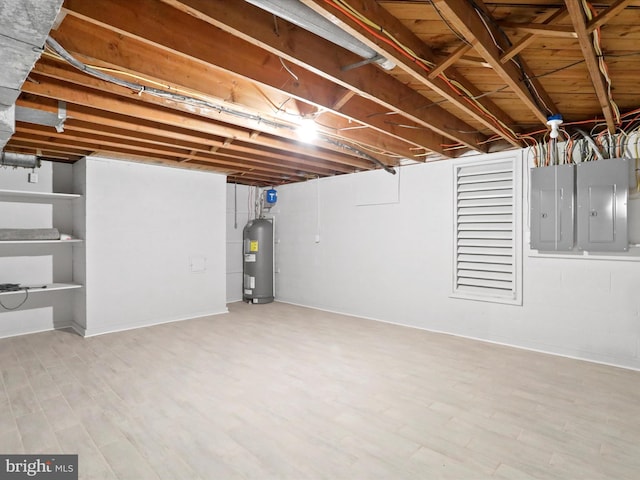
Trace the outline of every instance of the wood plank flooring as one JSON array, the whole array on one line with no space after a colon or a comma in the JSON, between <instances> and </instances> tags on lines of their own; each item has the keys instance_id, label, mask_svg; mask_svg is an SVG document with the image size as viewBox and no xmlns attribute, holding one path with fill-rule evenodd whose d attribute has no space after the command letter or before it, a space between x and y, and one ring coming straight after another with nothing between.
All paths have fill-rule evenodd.
<instances>
[{"instance_id":1,"label":"wood plank flooring","mask_svg":"<svg viewBox=\"0 0 640 480\"><path fill-rule=\"evenodd\" d=\"M640 373L282 304L255 305L231 304L229 314L84 339L66 331L48 332L0 340L0 453L79 453L80 479L505 479L640 479Z\"/></svg>"}]
</instances>

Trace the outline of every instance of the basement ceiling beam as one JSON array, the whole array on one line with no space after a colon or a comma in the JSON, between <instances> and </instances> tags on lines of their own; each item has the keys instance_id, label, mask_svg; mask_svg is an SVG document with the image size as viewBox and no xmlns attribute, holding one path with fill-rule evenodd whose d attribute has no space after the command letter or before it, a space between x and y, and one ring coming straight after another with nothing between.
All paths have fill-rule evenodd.
<instances>
[{"instance_id":1,"label":"basement ceiling beam","mask_svg":"<svg viewBox=\"0 0 640 480\"><path fill-rule=\"evenodd\" d=\"M179 163L187 162L196 158L197 156L197 151L195 150L191 150L188 155L179 159Z\"/></svg>"},{"instance_id":2,"label":"basement ceiling beam","mask_svg":"<svg viewBox=\"0 0 640 480\"><path fill-rule=\"evenodd\" d=\"M506 63L518 54L537 39L539 37L531 32L522 36L519 40L506 50L500 58L501 63ZM568 13L564 7L555 11L549 10L537 16L534 22L536 24L550 24L565 17Z\"/></svg>"},{"instance_id":3,"label":"basement ceiling beam","mask_svg":"<svg viewBox=\"0 0 640 480\"><path fill-rule=\"evenodd\" d=\"M231 133L231 129L215 125L212 121L191 115L186 115L163 108L159 108L91 91L83 87L64 84L41 77L39 83L27 82L22 91L54 99L64 99L67 103L68 116L75 116L75 105L81 105L108 112L126 111L128 115L147 121L151 119L156 122L175 127L191 129L201 132L219 135L222 132ZM328 156L338 164L350 165L352 171L356 169L370 169L372 164L368 160L345 156L330 152L325 152L322 156L319 151L319 163L324 156ZM303 150L294 143L277 142L285 150L290 147L290 152L303 152L310 154L309 150ZM234 131L232 135L246 142L253 143L249 132ZM95 120L100 122L101 115ZM264 143L269 139L263 139Z\"/></svg>"},{"instance_id":4,"label":"basement ceiling beam","mask_svg":"<svg viewBox=\"0 0 640 480\"><path fill-rule=\"evenodd\" d=\"M94 131L109 132L109 128L127 132L135 138L144 138L145 135L160 136L172 142L187 142L191 145L202 144L207 152L214 145L218 147L223 145L223 138L230 136L236 140L229 148L249 154L264 155L282 160L295 158L296 163L309 167L311 165L323 166L330 170L346 173L354 172L354 167L343 164L343 156L316 147L311 151L297 142L290 142L276 137L262 136L262 144L256 144L249 133L239 130L232 131L229 127L218 125L214 122L198 123L194 127L209 127L205 130L198 128L188 129L189 123L180 124L172 122L173 116L165 117L162 111L153 112L154 117L134 116L126 116L105 110L69 103L67 109L71 125L76 120L94 125ZM57 112L57 101L28 94L23 94L16 105L53 112ZM91 98L98 105L103 101L106 107L109 103L100 97L96 96ZM367 160L360 160L362 169L366 169L369 164ZM238 141L241 137L246 141Z\"/></svg>"},{"instance_id":5,"label":"basement ceiling beam","mask_svg":"<svg viewBox=\"0 0 640 480\"><path fill-rule=\"evenodd\" d=\"M214 67L273 88L279 91L328 110L344 95L345 88L307 70L297 69L294 78L282 65L282 61L278 56L256 47L241 39L170 7L152 0L139 0L132 2L125 0L67 0L65 7L69 14L126 36L137 39L164 52L190 58L207 67ZM350 113L353 119L385 134L441 154L452 155L444 151L442 135L431 131L403 131L401 136L393 127L380 121L379 116L369 116L377 110L377 106ZM171 18L172 28L166 29L167 18ZM274 24L270 16L269 26ZM191 32L187 36L181 32ZM344 116L344 112L334 112ZM406 152L402 156L411 156Z\"/></svg>"},{"instance_id":6,"label":"basement ceiling beam","mask_svg":"<svg viewBox=\"0 0 640 480\"><path fill-rule=\"evenodd\" d=\"M445 58L438 63L428 74L427 76L430 80L434 80L457 62L461 58L468 52L473 49L473 46L469 44L464 43L455 50Z\"/></svg>"},{"instance_id":7,"label":"basement ceiling beam","mask_svg":"<svg viewBox=\"0 0 640 480\"><path fill-rule=\"evenodd\" d=\"M111 147L103 149L92 143L82 142L68 138L57 137L53 135L46 137L39 137L31 134L17 133L13 136L13 140L18 144L37 146L37 148L52 148L65 149L69 151L82 150L88 150L106 153L119 153L125 155L130 155L139 158L143 158L163 160L176 164L176 158L170 155L152 154L149 152L142 152L134 148L120 147Z\"/></svg>"},{"instance_id":8,"label":"basement ceiling beam","mask_svg":"<svg viewBox=\"0 0 640 480\"><path fill-rule=\"evenodd\" d=\"M81 72L66 64L47 59L43 59L36 64L32 72L44 78L50 78L75 85L86 87L98 91L121 97L133 101L132 103L149 104L212 119L228 124L242 126L249 125L271 135L282 135L281 129L267 121L263 122L246 120L216 108L212 106L194 105L150 95L136 95L131 89L107 82ZM289 128L290 137L294 138L293 128ZM129 110L119 110L126 115L130 114Z\"/></svg>"},{"instance_id":9,"label":"basement ceiling beam","mask_svg":"<svg viewBox=\"0 0 640 480\"><path fill-rule=\"evenodd\" d=\"M501 55L509 47L496 45L494 41L502 38L501 34L491 21L487 22L481 15L488 15L486 8L481 0L474 0L480 11L476 10L473 5L465 0L433 0L435 4L454 27L470 42L476 39L475 48L507 85L518 97L533 115L545 126L548 114L557 113L557 108L552 100L535 78L526 79L525 76L528 69L524 61L519 59L523 72L512 62L503 64L500 60ZM526 84L527 80L540 98L536 101Z\"/></svg>"},{"instance_id":10,"label":"basement ceiling beam","mask_svg":"<svg viewBox=\"0 0 640 480\"><path fill-rule=\"evenodd\" d=\"M261 88L250 82L235 77L216 81L211 81L220 76L220 70L190 59L169 54L129 37L124 37L114 32L86 22L69 15L59 29L51 34L55 39L80 60L89 64L118 70L165 84L178 91L191 90L216 98L222 103L230 102L235 99L248 107L257 114L273 115L283 102L282 95L268 88ZM365 129L351 135L346 135L346 140L353 141L361 145L370 146L382 151L386 150L402 155L410 154L406 142L387 135L382 135L372 129ZM337 131L347 120L334 114L330 120L325 117L324 124ZM190 72L175 78L175 71ZM379 161L388 162L388 158L374 155ZM345 91L345 95L353 96L355 92ZM243 124L239 119L235 119L238 125ZM334 110L339 110L341 106L334 106ZM294 99L292 103L303 104Z\"/></svg>"},{"instance_id":11,"label":"basement ceiling beam","mask_svg":"<svg viewBox=\"0 0 640 480\"><path fill-rule=\"evenodd\" d=\"M87 133L68 131L65 129L64 135L56 132L49 127L19 122L16 126L16 138L24 138L24 135L32 135L42 137L46 140L48 139L68 142L69 141L77 141L79 146L84 142L102 148L127 148L145 154L152 154L165 155L169 157L181 158L186 152L179 148L159 145L155 145L129 139L125 144L111 137L95 134L88 135Z\"/></svg>"},{"instance_id":12,"label":"basement ceiling beam","mask_svg":"<svg viewBox=\"0 0 640 480\"><path fill-rule=\"evenodd\" d=\"M256 174L252 172L234 172L228 174L227 179L227 183L234 183L251 186L279 185L293 180L283 179L279 181L273 181ZM307 178L303 178L300 180L307 180Z\"/></svg>"},{"instance_id":13,"label":"basement ceiling beam","mask_svg":"<svg viewBox=\"0 0 640 480\"><path fill-rule=\"evenodd\" d=\"M578 37L578 41L584 57L589 74L592 83L606 122L609 132L613 134L616 130L615 119L613 109L609 98L608 89L605 80L600 71L599 63L593 43L592 35L587 32L586 17L581 3L574 0L565 0L568 12Z\"/></svg>"},{"instance_id":14,"label":"basement ceiling beam","mask_svg":"<svg viewBox=\"0 0 640 480\"><path fill-rule=\"evenodd\" d=\"M13 139L10 139L5 150L20 153L27 153L37 155L41 152L43 156L54 158L79 159L93 154L93 150L72 149L68 150L55 147L45 146L37 144L22 144L21 142L17 142Z\"/></svg>"},{"instance_id":15,"label":"basement ceiling beam","mask_svg":"<svg viewBox=\"0 0 640 480\"><path fill-rule=\"evenodd\" d=\"M91 95L107 94L97 103L106 105L110 104L112 95L126 98L125 104L115 103L124 106L128 106L129 110L123 110L128 115L135 115L133 112L141 109L134 109L140 104L149 104L161 108L175 110L188 115L196 115L221 121L218 110L194 108L179 102L167 102L160 98L146 96L141 100L134 96L125 88L90 77L88 78L82 73L39 62L32 72L44 76L40 79L48 78L77 85L79 88L95 90ZM341 163L359 168L371 167L371 162L358 157L340 156ZM264 143L262 139L258 140L249 132L244 132L238 138L249 140L259 143ZM29 86L22 90L37 94L38 87ZM75 96L71 93L71 98L84 98L80 96ZM274 129L275 134L279 134L278 129ZM291 131L291 136L295 138L295 133ZM308 146L305 153L310 154Z\"/></svg>"},{"instance_id":16,"label":"basement ceiling beam","mask_svg":"<svg viewBox=\"0 0 640 480\"><path fill-rule=\"evenodd\" d=\"M173 55L140 41L80 20L69 15L62 27L51 35L80 60L90 64L125 71L151 80L168 84L177 90L191 90L216 98L242 95L243 103L252 92L246 90L256 90L262 99L268 99L268 105L262 102L262 110L268 109L265 119L272 115L277 107L268 96L278 93L270 89L260 88L245 80L233 77L217 81L211 81L220 75L221 70L183 56ZM371 147L382 152L387 151L401 157L410 156L412 152L411 146L417 146L425 138L422 132L413 132L405 138L399 138L404 132L379 122L379 127L393 133L393 135L380 135L380 130L368 129L353 134L343 135L344 140ZM365 115L373 117L386 110L361 98L355 98L349 111L354 110L353 116ZM335 115L323 122L330 129L338 130L341 124L348 121L343 117ZM293 131L280 130L272 133L293 140L299 140ZM228 122L240 126L246 125L246 121L241 118L227 117ZM179 84L174 80L176 67L190 74L178 76ZM383 163L389 163L389 158L381 155L371 155ZM257 108L255 101L248 107L256 114L264 114ZM280 81L284 83L291 81L291 77L287 73ZM282 66L279 62L275 67L282 75ZM228 89L227 85L232 85L235 90ZM353 156L354 152L342 152ZM128 55L121 55L125 50ZM439 143L443 143L440 136ZM344 89L345 94L350 92Z\"/></svg>"},{"instance_id":17,"label":"basement ceiling beam","mask_svg":"<svg viewBox=\"0 0 640 480\"><path fill-rule=\"evenodd\" d=\"M265 172L274 171L281 174L290 174L294 171L302 171L322 176L340 173L340 168L323 167L324 163L316 161L292 162L291 157L279 156L263 151L256 155L253 149L248 156L235 153L210 152L203 146L187 151L184 146L176 143L163 143L157 140L151 142L148 138L141 138L137 135L127 137L123 134L115 135L111 132L102 131L98 125L91 129L85 127L77 127L71 119L65 125L64 133L58 134L50 128L43 126L21 123L17 126L17 131L22 133L69 140L75 140L96 146L103 150L111 147L122 148L131 148L146 154L157 154L175 156L179 162L185 161L185 157L190 161L214 162L223 167L236 168L251 168Z\"/></svg>"},{"instance_id":18,"label":"basement ceiling beam","mask_svg":"<svg viewBox=\"0 0 640 480\"><path fill-rule=\"evenodd\" d=\"M382 56L391 60L401 69L415 80L442 96L453 106L480 123L515 146L521 146L520 142L499 123L506 125L514 131L518 130L513 121L507 114L489 99L485 97L478 100L472 99L482 94L471 82L460 74L450 65L460 57L448 60L440 61L433 51L409 29L374 0L349 0L349 6L366 16L369 20L379 26L380 31L393 32L393 36L421 59L417 61L366 31L359 23L350 16L332 6L333 4L324 0L300 0L305 4L328 19L338 18L342 28ZM437 75L432 75L434 68L439 70ZM451 87L453 82L458 84L456 88ZM456 52L461 57L465 52ZM492 113L487 116L486 111ZM476 101L482 106L477 106Z\"/></svg>"},{"instance_id":19,"label":"basement ceiling beam","mask_svg":"<svg viewBox=\"0 0 640 480\"><path fill-rule=\"evenodd\" d=\"M242 110L269 118L274 114L273 102L268 96L278 94L270 90L260 89L247 82L243 84L237 80L213 81L220 71L189 59L169 55L137 40L121 36L113 32L69 16L61 28L53 34L54 38L67 48L77 58L84 63L114 69L165 84L177 91L195 91L219 100L220 104L229 105L222 99L242 94L242 101L250 104L248 109L242 106ZM344 136L346 141L353 141L360 145L371 146L381 151L387 150L399 156L411 155L410 145L405 141L367 129L356 134ZM292 130L282 129L276 130L270 129L269 133L298 141L297 135ZM224 118L227 123L242 126L246 125L246 120L228 115ZM334 115L333 119L325 122L329 128L338 128L343 118ZM174 80L176 69L190 73L178 77L179 83ZM377 160L387 164L390 158L373 154ZM263 112L259 110L255 98L257 92ZM51 64L51 60L40 62L44 64ZM255 126L260 129L267 125L263 124ZM86 75L87 80L95 80ZM267 115L263 114L267 108Z\"/></svg>"},{"instance_id":20,"label":"basement ceiling beam","mask_svg":"<svg viewBox=\"0 0 640 480\"><path fill-rule=\"evenodd\" d=\"M346 104L348 102L357 94L353 91L350 90L346 92L345 91L344 95L335 102L332 109L338 111L340 111Z\"/></svg>"},{"instance_id":21,"label":"basement ceiling beam","mask_svg":"<svg viewBox=\"0 0 640 480\"><path fill-rule=\"evenodd\" d=\"M632 3L632 0L617 0L605 10L599 14L595 17L587 24L586 29L588 33L592 33L596 29L609 22L613 18L625 9L628 5Z\"/></svg>"},{"instance_id":22,"label":"basement ceiling beam","mask_svg":"<svg viewBox=\"0 0 640 480\"><path fill-rule=\"evenodd\" d=\"M500 22L501 27L521 32L533 34L539 36L546 37L569 38L577 38L577 34L572 27L532 23L526 24L522 24L506 22Z\"/></svg>"},{"instance_id":23,"label":"basement ceiling beam","mask_svg":"<svg viewBox=\"0 0 640 480\"><path fill-rule=\"evenodd\" d=\"M363 59L347 51L339 52L334 44L280 19L277 34L273 28L274 22L272 14L242 2L229 2L225 0L162 0L166 3L229 33L315 73L370 100L398 113L415 122L474 150L484 151L479 145L485 138L477 134L472 133L475 129L441 107L431 108L428 113L421 107L429 101L422 95L371 64L362 65L356 69L344 70L344 66L358 63Z\"/></svg>"},{"instance_id":24,"label":"basement ceiling beam","mask_svg":"<svg viewBox=\"0 0 640 480\"><path fill-rule=\"evenodd\" d=\"M19 130L12 139L12 145L35 149L49 149L77 154L78 151L90 151L94 154L151 161L165 165L199 169L206 167L217 172L233 172L239 169L258 175L263 179L280 183L285 176L288 181L296 181L305 179L306 175L302 172L249 165L242 162L233 162L226 159L220 160L199 158L187 163L180 163L180 158L168 153L144 151L136 147L111 145L93 141L87 142L80 138L76 138L72 136L56 135L51 136L25 133Z\"/></svg>"}]
</instances>

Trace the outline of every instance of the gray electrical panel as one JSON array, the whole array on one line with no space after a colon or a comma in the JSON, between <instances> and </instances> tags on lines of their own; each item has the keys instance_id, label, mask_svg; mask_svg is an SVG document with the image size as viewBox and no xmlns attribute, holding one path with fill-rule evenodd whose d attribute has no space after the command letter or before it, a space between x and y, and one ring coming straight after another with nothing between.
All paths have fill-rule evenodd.
<instances>
[{"instance_id":1,"label":"gray electrical panel","mask_svg":"<svg viewBox=\"0 0 640 480\"><path fill-rule=\"evenodd\" d=\"M626 159L618 158L579 163L577 167L577 244L579 249L589 251L627 251L629 246L627 224L627 206L628 200L630 161Z\"/></svg>"},{"instance_id":2,"label":"gray electrical panel","mask_svg":"<svg viewBox=\"0 0 640 480\"><path fill-rule=\"evenodd\" d=\"M530 244L531 248L543 251L571 251L574 245L575 179L575 171L574 164L532 168L531 175Z\"/></svg>"}]
</instances>

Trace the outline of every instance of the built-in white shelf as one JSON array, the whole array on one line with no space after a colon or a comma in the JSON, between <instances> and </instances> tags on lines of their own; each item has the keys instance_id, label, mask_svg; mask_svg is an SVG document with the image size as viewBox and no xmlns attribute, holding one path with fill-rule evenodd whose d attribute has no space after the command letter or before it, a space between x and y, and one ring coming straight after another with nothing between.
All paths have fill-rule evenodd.
<instances>
[{"instance_id":1,"label":"built-in white shelf","mask_svg":"<svg viewBox=\"0 0 640 480\"><path fill-rule=\"evenodd\" d=\"M82 285L76 284L56 283L45 285L41 284L33 286L27 286L29 294L33 293L55 291L67 290L76 289L82 288ZM22 289L17 291L4 292L0 292L0 296L9 295L21 294L25 295L25 291L26 290Z\"/></svg>"},{"instance_id":2,"label":"built-in white shelf","mask_svg":"<svg viewBox=\"0 0 640 480\"><path fill-rule=\"evenodd\" d=\"M84 241L81 239L70 239L68 240L16 240L0 241L0 246L5 245L22 245L45 244L57 244L80 243Z\"/></svg>"},{"instance_id":3,"label":"built-in white shelf","mask_svg":"<svg viewBox=\"0 0 640 480\"><path fill-rule=\"evenodd\" d=\"M81 198L82 196L78 194L59 193L41 192L35 192L12 190L4 190L0 189L0 200L7 201L45 201L49 202L53 200L73 200Z\"/></svg>"}]
</instances>

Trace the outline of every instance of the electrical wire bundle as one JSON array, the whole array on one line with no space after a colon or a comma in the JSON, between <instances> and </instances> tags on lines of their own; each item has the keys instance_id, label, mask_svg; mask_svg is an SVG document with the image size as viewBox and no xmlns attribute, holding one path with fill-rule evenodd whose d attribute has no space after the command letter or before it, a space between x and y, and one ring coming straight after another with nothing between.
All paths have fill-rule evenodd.
<instances>
[{"instance_id":1,"label":"electrical wire bundle","mask_svg":"<svg viewBox=\"0 0 640 480\"><path fill-rule=\"evenodd\" d=\"M353 21L375 38L382 41L396 50L427 72L431 71L436 65L432 62L419 56L416 52L401 42L389 32L359 12L344 0L323 0L328 4L334 7ZM479 96L474 96L458 82L449 78L442 72L439 76L457 95L461 96L495 124L504 133L513 139L525 142L531 148L535 151L534 158L538 161L538 149L543 153L544 163L549 164L553 149L538 142L533 136L542 132L535 132L531 134L518 134L509 126L503 123L484 107L478 100ZM616 116L616 122L620 125L621 119L619 109L613 98L611 88L611 82L601 46L600 27L593 31L593 43L598 59L599 66L607 84L609 101ZM500 26L474 0L469 0L491 37L494 44L502 52L506 51L497 40L489 23L504 37L506 43L511 46L511 42ZM532 97L541 109L550 114L554 113L545 103L532 81L534 77L528 75L516 55L511 60L518 68ZM455 35L462 41L468 44L467 40L448 23L433 1L429 1L437 13ZM582 0L584 10L589 21L594 18L593 8L586 0ZM460 143L442 144L446 151L467 148ZM569 68L584 62L581 60L539 76L546 75ZM562 130L563 135L569 144L573 145L577 139ZM502 139L502 135L494 135L485 140L482 144ZM507 87L501 87L498 91L502 90Z\"/></svg>"},{"instance_id":2,"label":"electrical wire bundle","mask_svg":"<svg viewBox=\"0 0 640 480\"><path fill-rule=\"evenodd\" d=\"M616 124L619 124L621 120L620 111L612 96L612 83L608 71L608 67L604 59L604 54L601 45L601 28L599 27L593 31L593 44L598 60L599 69L603 76L607 85L607 93L610 104L615 115L615 120ZM583 9L588 20L591 21L594 17L595 12L592 5L585 0L582 0Z\"/></svg>"},{"instance_id":3,"label":"electrical wire bundle","mask_svg":"<svg viewBox=\"0 0 640 480\"><path fill-rule=\"evenodd\" d=\"M614 134L610 133L606 124L596 121L587 121L595 124L588 132L576 126L588 122L572 122L565 125L573 128L573 133L569 134L566 129L559 129L565 139L562 145L554 144L547 131L541 140L530 146L530 153L533 153L533 163L535 167L562 164L568 164L622 157L640 159L640 108L621 115L620 125ZM561 155L554 157L553 148L561 150Z\"/></svg>"}]
</instances>

